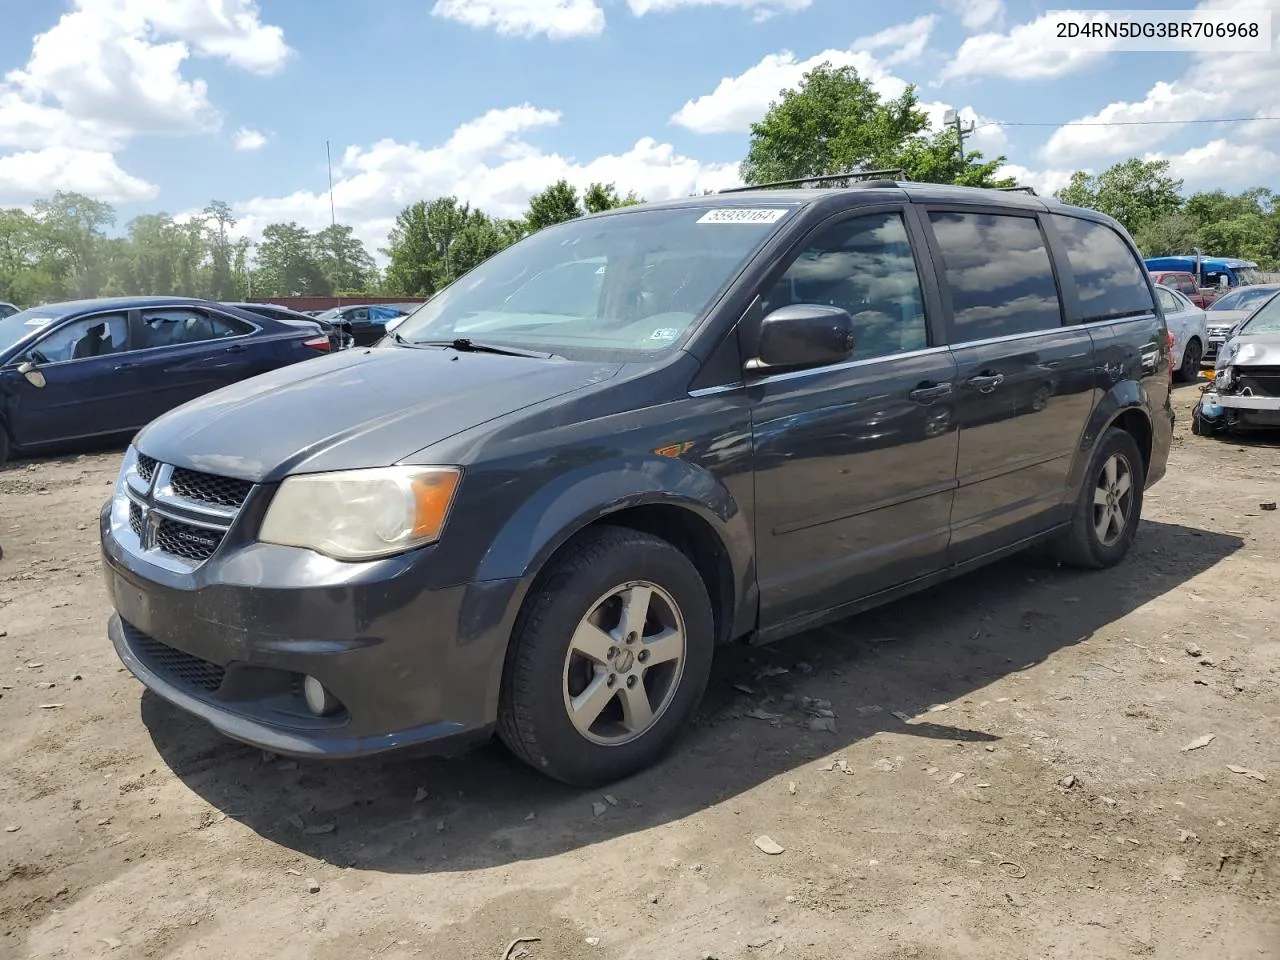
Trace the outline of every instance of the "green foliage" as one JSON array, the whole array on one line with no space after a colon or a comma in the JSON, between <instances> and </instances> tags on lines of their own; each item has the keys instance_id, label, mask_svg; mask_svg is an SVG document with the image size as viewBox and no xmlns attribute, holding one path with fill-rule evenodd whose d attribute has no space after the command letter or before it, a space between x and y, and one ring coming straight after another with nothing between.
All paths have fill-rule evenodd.
<instances>
[{"instance_id":1,"label":"green foliage","mask_svg":"<svg viewBox=\"0 0 1280 960\"><path fill-rule=\"evenodd\" d=\"M634 191L629 191L625 197L619 197L614 184L591 183L584 193L582 203L587 213L597 213L613 209L641 204L645 202L642 198L637 197Z\"/></svg>"},{"instance_id":2,"label":"green foliage","mask_svg":"<svg viewBox=\"0 0 1280 960\"><path fill-rule=\"evenodd\" d=\"M1266 188L1254 187L1233 195L1220 190L1195 193L1184 199L1181 193L1182 181L1168 176L1168 162L1129 158L1094 176L1082 171L1075 172L1068 186L1056 194L1064 202L1095 209L1116 218L1130 231L1145 257L1191 254L1198 246L1206 256L1239 257L1257 262L1264 271L1280 268L1280 204L1276 195Z\"/></svg>"},{"instance_id":3,"label":"green foliage","mask_svg":"<svg viewBox=\"0 0 1280 960\"><path fill-rule=\"evenodd\" d=\"M249 240L231 235L237 221L228 203L214 200L200 213L180 223L164 212L137 216L126 224L122 235L108 237L106 230L116 223L111 206L74 193L60 193L34 203L31 214L15 209L0 209L0 299L28 305L71 298L116 295L185 295L223 300L300 293L325 293L337 287L371 293L380 285L376 265L350 227L340 225L312 234L295 223L268 225L255 264L251 263Z\"/></svg>"},{"instance_id":4,"label":"green foliage","mask_svg":"<svg viewBox=\"0 0 1280 960\"><path fill-rule=\"evenodd\" d=\"M1183 182L1168 175L1169 161L1144 161L1134 157L1114 165L1096 176L1080 171L1074 173L1068 186L1056 194L1063 202L1100 211L1116 219L1131 233L1135 233L1144 225L1180 211L1183 201L1181 194Z\"/></svg>"},{"instance_id":5,"label":"green foliage","mask_svg":"<svg viewBox=\"0 0 1280 960\"><path fill-rule=\"evenodd\" d=\"M518 228L509 222L493 219L450 196L430 201L418 201L401 211L390 234L388 247L382 251L390 260L386 276L387 289L394 295L411 296L430 296L486 258L518 238Z\"/></svg>"},{"instance_id":6,"label":"green foliage","mask_svg":"<svg viewBox=\"0 0 1280 960\"><path fill-rule=\"evenodd\" d=\"M531 197L525 219L526 228L531 233L549 226L584 216L584 211L579 202L576 189L565 180L561 179L543 191Z\"/></svg>"},{"instance_id":7,"label":"green foliage","mask_svg":"<svg viewBox=\"0 0 1280 960\"><path fill-rule=\"evenodd\" d=\"M915 88L910 86L900 97L884 100L851 66L836 68L824 63L805 75L795 89L783 90L761 121L752 124L750 148L738 172L747 185L876 169L902 169L907 180L989 187L1015 185L1012 180L995 178L995 172L1005 161L1003 155L987 162L979 151L961 153L959 139L954 129L930 134L928 116L919 108Z\"/></svg>"}]
</instances>

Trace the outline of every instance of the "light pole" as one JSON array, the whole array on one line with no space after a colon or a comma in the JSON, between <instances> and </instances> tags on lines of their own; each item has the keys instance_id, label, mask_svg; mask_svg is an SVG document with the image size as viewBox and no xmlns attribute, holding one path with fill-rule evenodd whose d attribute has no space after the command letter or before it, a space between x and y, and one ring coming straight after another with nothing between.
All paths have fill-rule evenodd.
<instances>
[{"instance_id":1,"label":"light pole","mask_svg":"<svg viewBox=\"0 0 1280 960\"><path fill-rule=\"evenodd\" d=\"M962 122L958 112L953 109L947 109L943 117L943 125L954 128L958 140L959 160L963 166L965 158L963 143L965 135L973 133L976 128L975 123L969 123L966 127Z\"/></svg>"}]
</instances>

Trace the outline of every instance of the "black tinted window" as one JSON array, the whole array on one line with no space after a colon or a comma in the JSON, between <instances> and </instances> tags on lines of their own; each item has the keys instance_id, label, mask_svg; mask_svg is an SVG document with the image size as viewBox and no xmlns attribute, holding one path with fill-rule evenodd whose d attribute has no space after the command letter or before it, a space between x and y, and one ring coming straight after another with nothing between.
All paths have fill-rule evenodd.
<instances>
[{"instance_id":1,"label":"black tinted window","mask_svg":"<svg viewBox=\"0 0 1280 960\"><path fill-rule=\"evenodd\" d=\"M246 325L226 317L185 309L145 310L142 315L143 326L141 347L147 348L182 345L237 336L249 332L250 328Z\"/></svg>"},{"instance_id":2,"label":"black tinted window","mask_svg":"<svg viewBox=\"0 0 1280 960\"><path fill-rule=\"evenodd\" d=\"M764 298L765 313L790 304L818 304L843 308L853 317L855 336L854 359L868 359L927 346L926 322L919 278L905 226L899 214L891 213L854 218L823 230L797 258Z\"/></svg>"},{"instance_id":3,"label":"black tinted window","mask_svg":"<svg viewBox=\"0 0 1280 960\"><path fill-rule=\"evenodd\" d=\"M1033 218L981 213L934 212L930 216L943 259L947 283L950 287L958 343L1051 329L1061 326L1061 310L1049 255L1037 223Z\"/></svg>"},{"instance_id":4,"label":"black tinted window","mask_svg":"<svg viewBox=\"0 0 1280 960\"><path fill-rule=\"evenodd\" d=\"M1066 246L1069 262L1076 281L1083 319L1087 322L1151 313L1153 305L1142 267L1128 247L1114 230L1104 225L1066 215L1053 215L1052 219ZM1176 286L1179 278L1171 276L1169 286Z\"/></svg>"}]
</instances>

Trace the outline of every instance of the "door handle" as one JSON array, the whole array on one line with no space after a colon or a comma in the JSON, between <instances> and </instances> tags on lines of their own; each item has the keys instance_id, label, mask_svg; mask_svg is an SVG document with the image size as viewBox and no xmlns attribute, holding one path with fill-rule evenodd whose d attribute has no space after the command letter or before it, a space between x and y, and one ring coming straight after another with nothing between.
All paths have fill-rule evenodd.
<instances>
[{"instance_id":1,"label":"door handle","mask_svg":"<svg viewBox=\"0 0 1280 960\"><path fill-rule=\"evenodd\" d=\"M952 386L950 382L937 383L930 381L924 381L908 394L910 400L926 404L951 394Z\"/></svg>"},{"instance_id":2,"label":"door handle","mask_svg":"<svg viewBox=\"0 0 1280 960\"><path fill-rule=\"evenodd\" d=\"M135 362L130 362L126 361L118 364L114 368L115 371L120 371L134 369L139 365Z\"/></svg>"},{"instance_id":3,"label":"door handle","mask_svg":"<svg viewBox=\"0 0 1280 960\"><path fill-rule=\"evenodd\" d=\"M976 376L969 378L966 382L968 385L977 389L983 393L990 393L1004 381L1004 374L985 372Z\"/></svg>"},{"instance_id":4,"label":"door handle","mask_svg":"<svg viewBox=\"0 0 1280 960\"><path fill-rule=\"evenodd\" d=\"M233 345L226 348L225 352L230 353L240 353L246 351L246 346L242 344L236 344L238 345Z\"/></svg>"}]
</instances>

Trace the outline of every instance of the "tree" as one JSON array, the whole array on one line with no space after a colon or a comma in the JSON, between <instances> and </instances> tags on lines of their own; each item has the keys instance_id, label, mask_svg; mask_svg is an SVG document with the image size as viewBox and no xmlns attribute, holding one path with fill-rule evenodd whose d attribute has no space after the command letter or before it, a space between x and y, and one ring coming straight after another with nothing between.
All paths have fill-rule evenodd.
<instances>
[{"instance_id":1,"label":"tree","mask_svg":"<svg viewBox=\"0 0 1280 960\"><path fill-rule=\"evenodd\" d=\"M1135 233L1144 225L1180 211L1183 203L1181 192L1183 181L1168 176L1169 161L1144 161L1138 158L1131 158L1114 165L1096 176L1080 171L1074 172L1069 185L1058 192L1057 197L1064 202L1097 210L1116 219L1131 233Z\"/></svg>"},{"instance_id":2,"label":"tree","mask_svg":"<svg viewBox=\"0 0 1280 960\"><path fill-rule=\"evenodd\" d=\"M38 235L46 268L65 282L61 285L70 296L91 297L96 295L104 280L103 229L115 224L115 213L110 205L77 193L57 191L52 198L36 200L32 205L35 218L41 226Z\"/></svg>"},{"instance_id":3,"label":"tree","mask_svg":"<svg viewBox=\"0 0 1280 960\"><path fill-rule=\"evenodd\" d=\"M296 295L329 295L332 290L314 257L312 235L305 229L293 221L286 223L274 223L264 228L257 259L260 272L254 276L253 287L257 295L291 296Z\"/></svg>"},{"instance_id":4,"label":"tree","mask_svg":"<svg viewBox=\"0 0 1280 960\"><path fill-rule=\"evenodd\" d=\"M223 201L212 200L203 212L213 226L213 234L210 240L210 274L208 284L210 297L216 300L226 300L236 296L236 287L232 274L233 246L228 236L228 232L237 222L229 205Z\"/></svg>"},{"instance_id":5,"label":"tree","mask_svg":"<svg viewBox=\"0 0 1280 960\"><path fill-rule=\"evenodd\" d=\"M549 226L584 216L584 211L580 205L576 189L565 180L561 179L543 191L531 197L525 219L526 228L531 233Z\"/></svg>"},{"instance_id":6,"label":"tree","mask_svg":"<svg viewBox=\"0 0 1280 960\"><path fill-rule=\"evenodd\" d=\"M355 294L369 291L375 284L377 273L376 264L350 226L335 224L316 233L313 238L314 259L331 290Z\"/></svg>"},{"instance_id":7,"label":"tree","mask_svg":"<svg viewBox=\"0 0 1280 960\"><path fill-rule=\"evenodd\" d=\"M987 162L980 151L968 151L961 157L961 141L954 129L946 129L927 137L920 136L909 138L899 152L896 165L902 169L906 180L924 183L935 183L988 188L1012 187L1017 185L1014 179L1007 177L997 177L996 172L1005 162L1004 155Z\"/></svg>"},{"instance_id":8,"label":"tree","mask_svg":"<svg viewBox=\"0 0 1280 960\"><path fill-rule=\"evenodd\" d=\"M1134 234L1134 239L1144 257L1176 256L1189 253L1200 244L1199 228L1194 218L1183 212L1177 212L1143 223Z\"/></svg>"},{"instance_id":9,"label":"tree","mask_svg":"<svg viewBox=\"0 0 1280 960\"><path fill-rule=\"evenodd\" d=\"M402 210L389 237L389 246L382 251L390 260L386 275L386 284L390 291L403 296L431 296L485 259L519 239L524 230L524 223L492 218L451 196L429 202L420 201Z\"/></svg>"},{"instance_id":10,"label":"tree","mask_svg":"<svg viewBox=\"0 0 1280 960\"><path fill-rule=\"evenodd\" d=\"M584 192L582 204L587 213L596 213L617 208L641 204L645 202L642 198L637 197L634 191L629 191L625 197L620 198L613 183L605 184L592 182Z\"/></svg>"}]
</instances>

